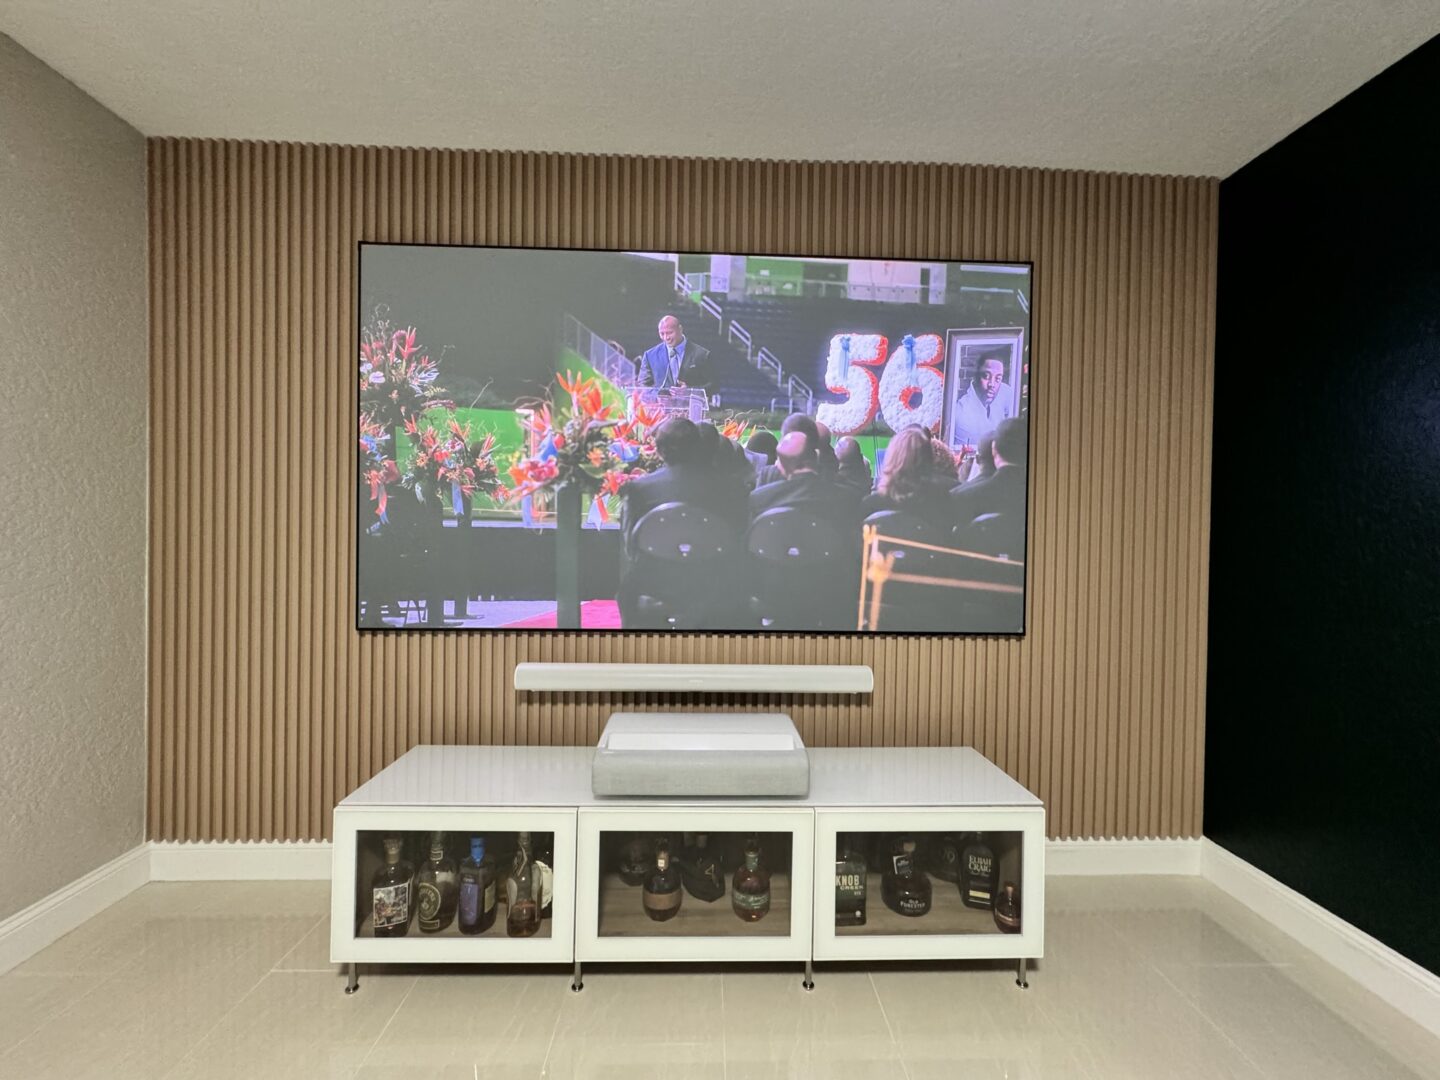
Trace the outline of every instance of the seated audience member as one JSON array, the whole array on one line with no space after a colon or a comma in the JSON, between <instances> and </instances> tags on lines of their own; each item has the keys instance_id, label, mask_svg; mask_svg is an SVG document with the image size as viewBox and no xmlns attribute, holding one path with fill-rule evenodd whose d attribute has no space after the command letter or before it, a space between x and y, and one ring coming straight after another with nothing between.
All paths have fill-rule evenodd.
<instances>
[{"instance_id":1,"label":"seated audience member","mask_svg":"<svg viewBox=\"0 0 1440 1080\"><path fill-rule=\"evenodd\" d=\"M993 433L981 440L977 448L975 458L970 467L968 476L962 478L961 482L962 486L974 483L994 475L995 471L995 466L993 458L993 447L994 437Z\"/></svg>"},{"instance_id":2,"label":"seated audience member","mask_svg":"<svg viewBox=\"0 0 1440 1080\"><path fill-rule=\"evenodd\" d=\"M853 486L863 494L871 492L873 484L873 478L869 462L865 457L858 440L850 436L845 436L838 441L835 447L837 462L837 478L840 482Z\"/></svg>"},{"instance_id":3,"label":"seated audience member","mask_svg":"<svg viewBox=\"0 0 1440 1080\"><path fill-rule=\"evenodd\" d=\"M947 529L952 520L948 494L955 483L954 474L941 471L929 431L917 425L911 425L899 432L888 444L875 491L865 496L861 507L866 515L885 510L901 511L919 516Z\"/></svg>"},{"instance_id":4,"label":"seated audience member","mask_svg":"<svg viewBox=\"0 0 1440 1080\"><path fill-rule=\"evenodd\" d=\"M745 445L745 449L752 462L758 456L764 457L764 465L775 464L777 454L778 440L774 434L765 430L759 430L752 434Z\"/></svg>"},{"instance_id":5,"label":"seated audience member","mask_svg":"<svg viewBox=\"0 0 1440 1080\"><path fill-rule=\"evenodd\" d=\"M991 475L955 487L950 494L954 522L965 526L981 515L997 513L1023 520L1026 504L1026 470L1028 431L1024 419L1011 418L1002 421L995 431L991 452L993 471Z\"/></svg>"},{"instance_id":6,"label":"seated audience member","mask_svg":"<svg viewBox=\"0 0 1440 1080\"><path fill-rule=\"evenodd\" d=\"M749 496L748 507L752 519L768 510L784 507L801 509L842 526L858 524L860 491L820 472L818 467L817 454L806 435L796 431L785 435L778 444L777 463L783 479L756 488Z\"/></svg>"},{"instance_id":7,"label":"seated audience member","mask_svg":"<svg viewBox=\"0 0 1440 1080\"><path fill-rule=\"evenodd\" d=\"M722 449L721 445L724 441L714 423L710 421L703 421L696 424L697 432L700 439L701 457L707 464L716 465L720 464Z\"/></svg>"},{"instance_id":8,"label":"seated audience member","mask_svg":"<svg viewBox=\"0 0 1440 1080\"><path fill-rule=\"evenodd\" d=\"M665 503L680 502L709 511L731 528L737 538L743 536L747 520L745 507L746 485L734 472L718 468L705 457L706 451L697 425L682 417L671 417L661 423L655 433L656 449L663 463L661 468L650 474L634 478L622 486L621 534L622 538L621 579L617 596L623 626L635 625L637 596L644 583L629 557L630 541L634 528L649 511ZM721 439L717 445L728 448L726 440Z\"/></svg>"},{"instance_id":9,"label":"seated audience member","mask_svg":"<svg viewBox=\"0 0 1440 1080\"><path fill-rule=\"evenodd\" d=\"M714 468L697 425L682 417L671 417L662 422L656 430L655 445L663 464L656 472L629 480L619 489L623 498L621 523L623 535L627 540L635 523L654 507L669 502L683 502L715 511L741 531L744 525L744 487L732 473Z\"/></svg>"},{"instance_id":10,"label":"seated audience member","mask_svg":"<svg viewBox=\"0 0 1440 1080\"><path fill-rule=\"evenodd\" d=\"M798 432L806 436L811 448L817 446L820 440L819 428L813 417L803 413L792 413L786 417L781 426L781 438L793 432ZM757 487L783 479L777 463L760 470L757 480Z\"/></svg>"},{"instance_id":11,"label":"seated audience member","mask_svg":"<svg viewBox=\"0 0 1440 1080\"><path fill-rule=\"evenodd\" d=\"M815 424L819 438L816 448L818 457L818 466L821 473L833 476L838 470L838 461L833 442L833 436L828 426L817 420Z\"/></svg>"}]
</instances>

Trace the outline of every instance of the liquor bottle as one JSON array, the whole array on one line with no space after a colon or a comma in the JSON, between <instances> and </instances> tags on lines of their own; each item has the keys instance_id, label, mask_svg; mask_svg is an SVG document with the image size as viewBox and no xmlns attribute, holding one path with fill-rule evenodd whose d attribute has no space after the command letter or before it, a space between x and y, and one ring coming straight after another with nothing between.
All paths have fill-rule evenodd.
<instances>
[{"instance_id":1,"label":"liquor bottle","mask_svg":"<svg viewBox=\"0 0 1440 1080\"><path fill-rule=\"evenodd\" d=\"M417 874L417 904L419 929L425 933L437 933L447 928L455 917L458 900L458 880L454 862L445 856L442 832L435 832L432 838L429 860L421 865Z\"/></svg>"},{"instance_id":2,"label":"liquor bottle","mask_svg":"<svg viewBox=\"0 0 1440 1080\"><path fill-rule=\"evenodd\" d=\"M993 850L984 842L983 833L976 833L974 838L964 849L959 888L963 903L969 907L987 910L993 908L995 893L997 866Z\"/></svg>"},{"instance_id":3,"label":"liquor bottle","mask_svg":"<svg viewBox=\"0 0 1440 1080\"><path fill-rule=\"evenodd\" d=\"M554 865L553 845L553 833L539 833L534 836L534 848L535 880L538 884L541 903L541 920L550 918L552 914Z\"/></svg>"},{"instance_id":4,"label":"liquor bottle","mask_svg":"<svg viewBox=\"0 0 1440 1080\"><path fill-rule=\"evenodd\" d=\"M867 883L867 862L859 846L848 836L838 837L836 865L835 896L835 926L863 926L866 922Z\"/></svg>"},{"instance_id":5,"label":"liquor bottle","mask_svg":"<svg viewBox=\"0 0 1440 1080\"><path fill-rule=\"evenodd\" d=\"M619 877L625 885L642 886L653 864L654 842L639 834L634 834L622 845L618 868Z\"/></svg>"},{"instance_id":6,"label":"liquor bottle","mask_svg":"<svg viewBox=\"0 0 1440 1080\"><path fill-rule=\"evenodd\" d=\"M757 839L751 839L746 846L744 861L735 871L732 886L732 907L737 917L749 922L759 921L770 910L770 872L761 862Z\"/></svg>"},{"instance_id":7,"label":"liquor bottle","mask_svg":"<svg viewBox=\"0 0 1440 1080\"><path fill-rule=\"evenodd\" d=\"M412 915L412 885L413 867L401 858L402 842L397 836L384 839L385 863L372 877L372 924L374 937L398 937L407 935Z\"/></svg>"},{"instance_id":8,"label":"liquor bottle","mask_svg":"<svg viewBox=\"0 0 1440 1080\"><path fill-rule=\"evenodd\" d=\"M915 856L916 842L912 839L904 839L900 845L900 851L892 855L882 877L882 897L887 907L901 915L909 917L923 916L930 911L932 899L932 886L926 874L918 867Z\"/></svg>"},{"instance_id":9,"label":"liquor bottle","mask_svg":"<svg viewBox=\"0 0 1440 1080\"><path fill-rule=\"evenodd\" d=\"M699 900L708 903L716 901L725 894L725 877L715 850L710 848L707 834L701 833L695 835L694 844L686 851L684 859L678 863L682 882L686 891Z\"/></svg>"},{"instance_id":10,"label":"liquor bottle","mask_svg":"<svg viewBox=\"0 0 1440 1080\"><path fill-rule=\"evenodd\" d=\"M535 895L534 869L529 832L519 832L516 851L507 891L508 906L507 925L507 934L512 937L529 937L537 933L540 927L539 904Z\"/></svg>"},{"instance_id":11,"label":"liquor bottle","mask_svg":"<svg viewBox=\"0 0 1440 1080\"><path fill-rule=\"evenodd\" d=\"M493 926L496 916L497 883L494 861L486 852L484 838L475 836L470 842L470 856L461 863L459 870L458 928L462 934L471 935L481 934Z\"/></svg>"},{"instance_id":12,"label":"liquor bottle","mask_svg":"<svg viewBox=\"0 0 1440 1080\"><path fill-rule=\"evenodd\" d=\"M962 834L948 833L939 835L928 846L928 857L926 861L930 875L939 880L956 885L960 879L964 848L969 838Z\"/></svg>"},{"instance_id":13,"label":"liquor bottle","mask_svg":"<svg viewBox=\"0 0 1440 1080\"><path fill-rule=\"evenodd\" d=\"M1021 919L1020 900L1016 884L1007 880L995 900L994 917L998 929L1005 933L1019 933L1021 929Z\"/></svg>"},{"instance_id":14,"label":"liquor bottle","mask_svg":"<svg viewBox=\"0 0 1440 1080\"><path fill-rule=\"evenodd\" d=\"M668 843L661 841L657 845L652 866L643 883L642 901L645 912L651 920L661 922L670 920L678 914L683 897L680 871L672 864Z\"/></svg>"}]
</instances>

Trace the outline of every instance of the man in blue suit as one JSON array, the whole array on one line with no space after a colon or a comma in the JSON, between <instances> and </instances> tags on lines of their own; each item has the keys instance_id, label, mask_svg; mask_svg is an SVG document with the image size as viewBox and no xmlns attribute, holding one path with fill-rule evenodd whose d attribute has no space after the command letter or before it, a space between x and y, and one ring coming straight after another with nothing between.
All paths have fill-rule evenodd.
<instances>
[{"instance_id":1,"label":"man in blue suit","mask_svg":"<svg viewBox=\"0 0 1440 1080\"><path fill-rule=\"evenodd\" d=\"M709 395L714 393L709 350L686 339L682 325L676 316L666 315L658 324L660 343L646 351L642 356L637 375L638 384L645 387L668 388L679 386L703 389Z\"/></svg>"}]
</instances>

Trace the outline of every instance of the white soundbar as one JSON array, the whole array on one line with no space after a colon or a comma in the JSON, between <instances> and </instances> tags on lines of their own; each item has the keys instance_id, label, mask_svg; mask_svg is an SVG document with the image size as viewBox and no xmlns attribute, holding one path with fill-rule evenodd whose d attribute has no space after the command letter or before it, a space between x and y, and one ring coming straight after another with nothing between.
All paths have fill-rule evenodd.
<instances>
[{"instance_id":1,"label":"white soundbar","mask_svg":"<svg viewBox=\"0 0 1440 1080\"><path fill-rule=\"evenodd\" d=\"M515 690L546 691L755 692L799 694L857 694L873 692L873 670L867 665L691 664L544 663L527 662L516 665L514 677Z\"/></svg>"}]
</instances>

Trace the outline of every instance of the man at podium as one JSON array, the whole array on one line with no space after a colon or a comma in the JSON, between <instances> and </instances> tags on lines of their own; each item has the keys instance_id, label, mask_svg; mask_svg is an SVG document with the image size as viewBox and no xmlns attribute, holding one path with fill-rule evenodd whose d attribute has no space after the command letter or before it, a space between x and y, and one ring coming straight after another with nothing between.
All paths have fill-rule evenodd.
<instances>
[{"instance_id":1,"label":"man at podium","mask_svg":"<svg viewBox=\"0 0 1440 1080\"><path fill-rule=\"evenodd\" d=\"M704 390L708 398L714 391L709 349L687 340L680 320L673 315L666 315L658 324L660 343L650 348L642 355L637 374L637 385L659 389L686 387Z\"/></svg>"}]
</instances>

